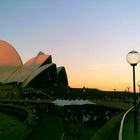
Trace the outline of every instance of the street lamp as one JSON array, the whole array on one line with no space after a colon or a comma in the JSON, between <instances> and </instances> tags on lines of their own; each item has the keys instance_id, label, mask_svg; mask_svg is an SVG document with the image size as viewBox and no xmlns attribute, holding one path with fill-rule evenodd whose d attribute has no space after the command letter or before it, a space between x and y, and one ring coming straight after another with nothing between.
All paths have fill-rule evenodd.
<instances>
[{"instance_id":1,"label":"street lamp","mask_svg":"<svg viewBox=\"0 0 140 140\"><path fill-rule=\"evenodd\" d=\"M137 84L137 85L139 88L139 95L140 93L140 80Z\"/></svg>"},{"instance_id":2,"label":"street lamp","mask_svg":"<svg viewBox=\"0 0 140 140\"><path fill-rule=\"evenodd\" d=\"M134 92L133 96L134 108L134 132L137 133L138 131L138 126L137 122L138 124L137 116L137 112L136 99L136 95L135 80L135 67L140 61L140 53L137 53L139 52L132 50L134 51L130 51L127 55L126 58L128 63L133 67L133 94Z\"/></svg>"},{"instance_id":3,"label":"street lamp","mask_svg":"<svg viewBox=\"0 0 140 140\"><path fill-rule=\"evenodd\" d=\"M128 93L130 89L130 88L129 84L127 87Z\"/></svg>"}]
</instances>

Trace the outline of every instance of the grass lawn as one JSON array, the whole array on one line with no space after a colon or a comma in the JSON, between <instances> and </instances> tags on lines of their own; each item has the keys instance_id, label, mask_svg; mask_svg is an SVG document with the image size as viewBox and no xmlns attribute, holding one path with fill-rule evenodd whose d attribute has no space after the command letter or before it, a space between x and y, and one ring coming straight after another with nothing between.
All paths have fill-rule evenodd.
<instances>
[{"instance_id":1,"label":"grass lawn","mask_svg":"<svg viewBox=\"0 0 140 140\"><path fill-rule=\"evenodd\" d=\"M63 123L62 118L61 118L55 114L53 113L45 113L43 116L42 122L41 120L39 124L37 127L36 127L26 140L40 140L38 139L43 140L61 140L62 135L63 131Z\"/></svg>"},{"instance_id":2,"label":"grass lawn","mask_svg":"<svg viewBox=\"0 0 140 140\"><path fill-rule=\"evenodd\" d=\"M8 114L0 112L0 140L13 140L17 139L20 140L22 135L27 128L27 126L16 117L14 116L12 116Z\"/></svg>"},{"instance_id":3,"label":"grass lawn","mask_svg":"<svg viewBox=\"0 0 140 140\"><path fill-rule=\"evenodd\" d=\"M81 126L80 125L79 131L80 129L81 136L80 140L90 140L90 138L101 128L99 127L93 128L89 128Z\"/></svg>"}]
</instances>

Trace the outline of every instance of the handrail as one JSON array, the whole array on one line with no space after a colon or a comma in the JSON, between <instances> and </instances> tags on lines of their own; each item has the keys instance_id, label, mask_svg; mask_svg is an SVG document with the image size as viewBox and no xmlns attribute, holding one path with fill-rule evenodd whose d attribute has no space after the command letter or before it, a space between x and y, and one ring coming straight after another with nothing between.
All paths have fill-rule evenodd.
<instances>
[{"instance_id":1,"label":"handrail","mask_svg":"<svg viewBox=\"0 0 140 140\"><path fill-rule=\"evenodd\" d=\"M62 135L61 140L64 140L65 132L63 132Z\"/></svg>"},{"instance_id":2,"label":"handrail","mask_svg":"<svg viewBox=\"0 0 140 140\"><path fill-rule=\"evenodd\" d=\"M127 111L123 116L122 120L121 121L119 132L118 140L122 140L122 136L124 123L124 120L126 116L134 107L135 106L132 107L128 110Z\"/></svg>"}]
</instances>

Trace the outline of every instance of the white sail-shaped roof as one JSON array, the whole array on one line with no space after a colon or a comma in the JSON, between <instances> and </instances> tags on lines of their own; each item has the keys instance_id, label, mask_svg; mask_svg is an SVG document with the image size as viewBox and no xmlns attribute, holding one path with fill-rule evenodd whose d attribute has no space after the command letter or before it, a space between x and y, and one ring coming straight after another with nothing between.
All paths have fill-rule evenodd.
<instances>
[{"instance_id":1,"label":"white sail-shaped roof","mask_svg":"<svg viewBox=\"0 0 140 140\"><path fill-rule=\"evenodd\" d=\"M49 55L44 54L43 52L39 52L37 56L32 58L24 64L24 69L27 69L34 70L38 68L44 64L42 63L44 63L49 60L49 63L52 63L51 58L51 56Z\"/></svg>"},{"instance_id":2,"label":"white sail-shaped roof","mask_svg":"<svg viewBox=\"0 0 140 140\"><path fill-rule=\"evenodd\" d=\"M49 69L51 67L55 65L56 64L47 64L39 68L31 74L30 75L27 79L25 79L23 83L23 87L25 87L29 82L30 84L31 79L32 80L38 75L44 71Z\"/></svg>"},{"instance_id":3,"label":"white sail-shaped roof","mask_svg":"<svg viewBox=\"0 0 140 140\"><path fill-rule=\"evenodd\" d=\"M8 43L2 40L0 40L0 83L9 83L13 82L22 83L21 86L24 87L28 85L28 84L34 86L34 85L38 85L38 80L40 80L40 82L39 84L43 86L54 84L59 80L62 82L64 79L64 83L68 84L67 83L67 80L66 73L64 68L58 68L58 70L57 72L56 64L52 63L52 59L51 55L47 55L42 52L39 52L38 55L32 58L24 64L22 62L20 57L14 48Z\"/></svg>"},{"instance_id":4,"label":"white sail-shaped roof","mask_svg":"<svg viewBox=\"0 0 140 140\"><path fill-rule=\"evenodd\" d=\"M16 71L23 66L22 62L18 54L14 48L8 43L2 40L0 40L0 82L3 83L7 83L7 80L9 77L10 76Z\"/></svg>"},{"instance_id":5,"label":"white sail-shaped roof","mask_svg":"<svg viewBox=\"0 0 140 140\"><path fill-rule=\"evenodd\" d=\"M49 59L50 62L51 60L51 56L49 55L47 55L41 52L39 52L37 56L32 58L24 64L22 68L17 70L8 80L8 82L12 82L15 81L22 82L26 80L24 79L26 79L35 71Z\"/></svg>"}]
</instances>

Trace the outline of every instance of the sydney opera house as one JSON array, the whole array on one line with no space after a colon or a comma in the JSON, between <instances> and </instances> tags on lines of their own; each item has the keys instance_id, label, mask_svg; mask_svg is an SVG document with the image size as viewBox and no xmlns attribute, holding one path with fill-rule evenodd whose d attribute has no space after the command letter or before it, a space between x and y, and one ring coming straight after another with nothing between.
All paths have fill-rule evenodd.
<instances>
[{"instance_id":1,"label":"sydney opera house","mask_svg":"<svg viewBox=\"0 0 140 140\"><path fill-rule=\"evenodd\" d=\"M0 83L3 84L16 83L22 87L46 87L55 85L60 84L66 86L68 86L68 81L66 71L64 67L63 66L57 67L55 63L52 62L52 56L50 55L44 54L43 52L39 52L36 56L32 58L25 63L23 65L23 63L19 55L13 46L9 44L9 43L2 40L0 40Z\"/></svg>"}]
</instances>

